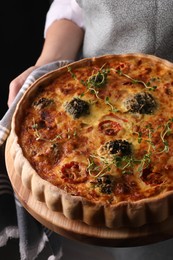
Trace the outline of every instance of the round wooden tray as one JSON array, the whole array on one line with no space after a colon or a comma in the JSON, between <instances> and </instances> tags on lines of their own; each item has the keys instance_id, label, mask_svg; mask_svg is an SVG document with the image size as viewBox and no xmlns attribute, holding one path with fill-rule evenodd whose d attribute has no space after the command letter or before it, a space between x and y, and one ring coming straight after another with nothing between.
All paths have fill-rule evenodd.
<instances>
[{"instance_id":1,"label":"round wooden tray","mask_svg":"<svg viewBox=\"0 0 173 260\"><path fill-rule=\"evenodd\" d=\"M13 160L10 154L10 147L11 145L10 138L7 139L5 154L6 161L6 165L9 177L14 190L19 200L25 209L36 219L45 226L57 233L68 238L77 240L86 243L96 245L114 247L126 247L139 246L153 243L162 241L173 237L173 216L163 222L156 224L145 225L141 227L137 228L121 228L117 229L99 228L89 226L82 222L70 220L66 218L62 213L54 212L47 208L46 204L38 201L34 199L30 190L26 189L23 185L19 175L15 172L13 164Z\"/></svg>"}]
</instances>

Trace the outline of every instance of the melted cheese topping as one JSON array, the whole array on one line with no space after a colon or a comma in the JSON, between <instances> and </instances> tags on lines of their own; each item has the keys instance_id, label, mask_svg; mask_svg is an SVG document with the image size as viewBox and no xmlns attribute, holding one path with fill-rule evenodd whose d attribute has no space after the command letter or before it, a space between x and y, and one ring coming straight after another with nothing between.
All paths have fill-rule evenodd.
<instances>
[{"instance_id":1,"label":"melted cheese topping","mask_svg":"<svg viewBox=\"0 0 173 260\"><path fill-rule=\"evenodd\" d=\"M18 132L20 146L22 147L24 154L31 164L41 177L71 194L81 196L93 201L115 204L121 201L134 201L155 196L173 188L173 127L172 123L173 111L173 70L168 68L161 64L146 58L135 57L131 59L111 60L100 60L87 67L73 67L69 68L52 82L44 87L40 87L33 99L23 111L21 127ZM89 113L80 109L82 113L76 119L73 113L76 108L72 106L68 111L67 107L74 98L84 101L89 105ZM126 154L126 150L121 150L122 147L112 153L108 148L108 144L116 145L116 141L121 144L125 142L131 146L131 152Z\"/></svg>"}]
</instances>

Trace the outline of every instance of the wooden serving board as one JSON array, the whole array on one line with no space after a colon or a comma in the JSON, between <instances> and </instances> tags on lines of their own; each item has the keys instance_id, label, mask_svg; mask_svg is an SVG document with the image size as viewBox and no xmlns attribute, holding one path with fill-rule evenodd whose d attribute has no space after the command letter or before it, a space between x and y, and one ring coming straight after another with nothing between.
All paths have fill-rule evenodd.
<instances>
[{"instance_id":1,"label":"wooden serving board","mask_svg":"<svg viewBox=\"0 0 173 260\"><path fill-rule=\"evenodd\" d=\"M57 233L68 238L80 241L86 243L96 245L114 247L126 247L139 246L153 243L162 241L173 237L173 216L163 222L156 224L145 225L141 227L137 228L122 228L116 229L100 228L89 226L82 222L67 219L62 213L54 212L47 208L46 204L38 201L33 197L31 191L27 189L23 186L19 175L15 172L13 164L13 160L10 154L10 148L11 144L10 139L8 139L6 145L5 155L6 159L6 165L9 177L14 190L19 200L25 209L37 220L45 226Z\"/></svg>"}]
</instances>

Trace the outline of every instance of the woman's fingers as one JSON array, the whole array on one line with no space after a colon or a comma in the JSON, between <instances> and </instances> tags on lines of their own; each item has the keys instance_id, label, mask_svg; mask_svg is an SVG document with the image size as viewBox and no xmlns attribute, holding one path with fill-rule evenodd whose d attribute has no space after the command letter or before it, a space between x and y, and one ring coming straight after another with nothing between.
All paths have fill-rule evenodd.
<instances>
[{"instance_id":1,"label":"woman's fingers","mask_svg":"<svg viewBox=\"0 0 173 260\"><path fill-rule=\"evenodd\" d=\"M14 99L22 86L26 79L32 71L36 69L37 67L38 66L33 66L29 68L22 73L13 80L11 82L9 86L9 90L8 103L7 101L8 107L10 107Z\"/></svg>"}]
</instances>

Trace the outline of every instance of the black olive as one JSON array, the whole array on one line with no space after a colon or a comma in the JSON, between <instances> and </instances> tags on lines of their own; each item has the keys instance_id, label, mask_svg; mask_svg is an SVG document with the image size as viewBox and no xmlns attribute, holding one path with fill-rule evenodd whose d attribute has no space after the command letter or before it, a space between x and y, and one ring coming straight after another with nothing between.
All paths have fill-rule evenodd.
<instances>
[{"instance_id":1,"label":"black olive","mask_svg":"<svg viewBox=\"0 0 173 260\"><path fill-rule=\"evenodd\" d=\"M114 181L112 176L108 175L103 175L105 176L98 177L97 180L97 184L100 189L100 190L102 193L111 194L113 190L114 185Z\"/></svg>"},{"instance_id":2,"label":"black olive","mask_svg":"<svg viewBox=\"0 0 173 260\"><path fill-rule=\"evenodd\" d=\"M33 105L40 109L42 109L48 106L53 103L54 103L54 100L52 99L50 99L42 97L43 98L41 98L37 101L34 102Z\"/></svg>"},{"instance_id":3,"label":"black olive","mask_svg":"<svg viewBox=\"0 0 173 260\"><path fill-rule=\"evenodd\" d=\"M38 128L36 129L42 129L46 127L46 124L44 120L40 120L38 123Z\"/></svg>"},{"instance_id":4,"label":"black olive","mask_svg":"<svg viewBox=\"0 0 173 260\"><path fill-rule=\"evenodd\" d=\"M106 185L102 187L101 190L102 193L111 194L112 192L112 187L110 185Z\"/></svg>"},{"instance_id":5,"label":"black olive","mask_svg":"<svg viewBox=\"0 0 173 260\"><path fill-rule=\"evenodd\" d=\"M73 116L73 118L78 118L85 115L89 114L89 103L86 101L82 100L78 98L75 98L71 100L66 106L66 110L69 114Z\"/></svg>"},{"instance_id":6,"label":"black olive","mask_svg":"<svg viewBox=\"0 0 173 260\"><path fill-rule=\"evenodd\" d=\"M141 92L136 94L127 100L126 101L125 103L127 110L133 113L148 114L152 114L155 109L157 105L156 102L151 94L146 92Z\"/></svg>"},{"instance_id":7,"label":"black olive","mask_svg":"<svg viewBox=\"0 0 173 260\"><path fill-rule=\"evenodd\" d=\"M111 154L115 154L120 153L120 155L125 156L127 156L131 154L132 152L132 147L131 143L127 142L129 141L123 140L113 140L115 141L111 141L107 143L106 142L106 147L109 151Z\"/></svg>"}]
</instances>

